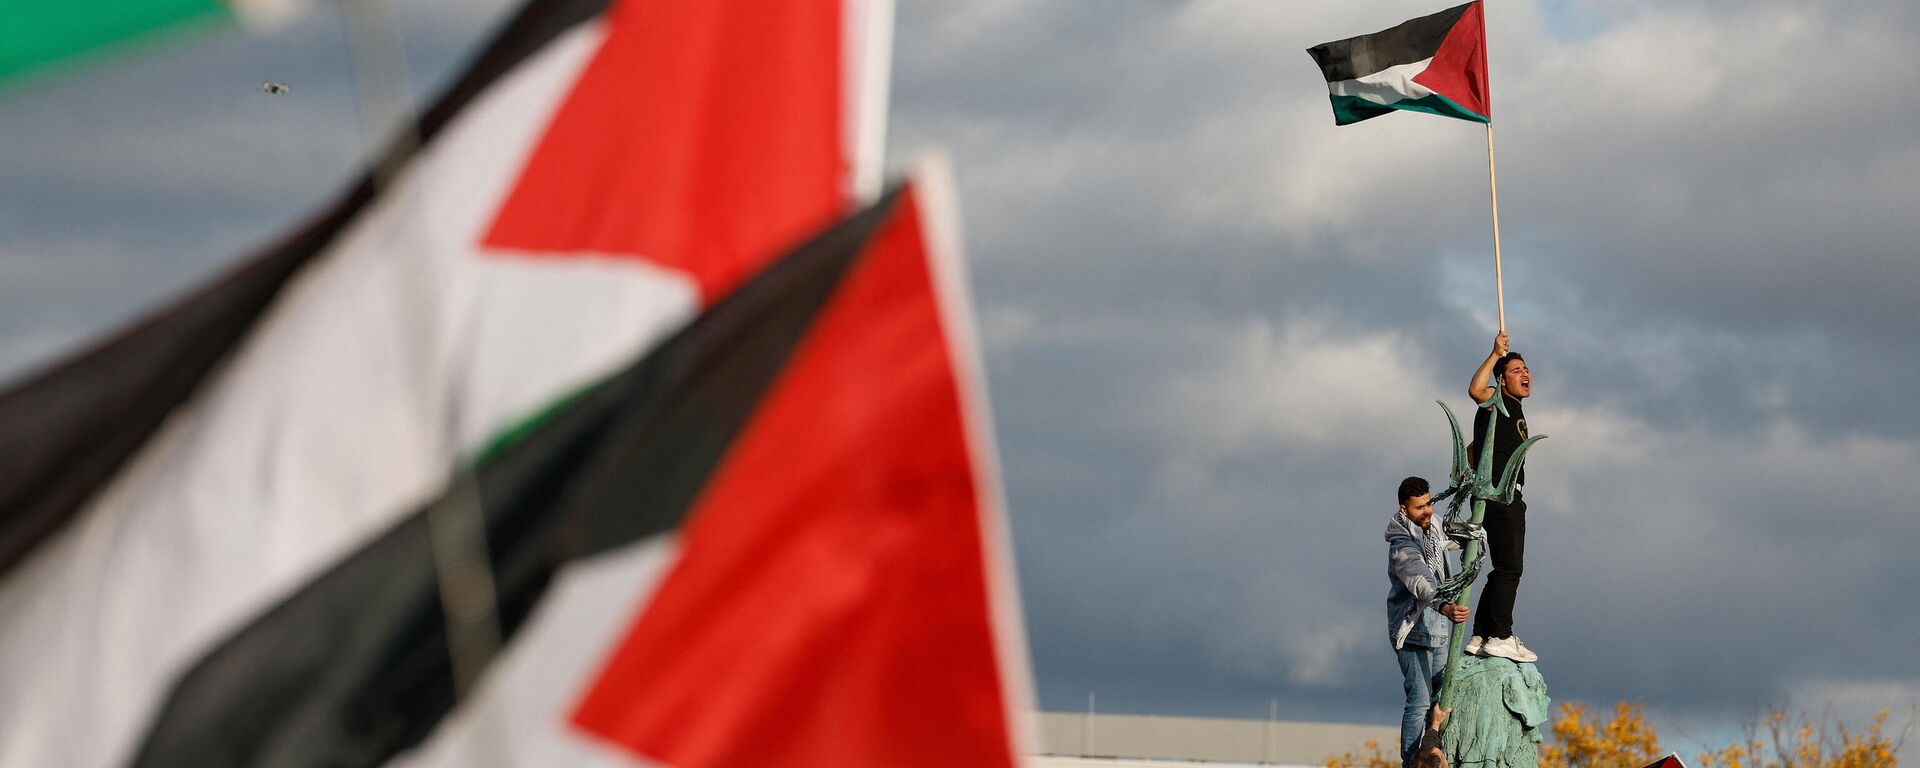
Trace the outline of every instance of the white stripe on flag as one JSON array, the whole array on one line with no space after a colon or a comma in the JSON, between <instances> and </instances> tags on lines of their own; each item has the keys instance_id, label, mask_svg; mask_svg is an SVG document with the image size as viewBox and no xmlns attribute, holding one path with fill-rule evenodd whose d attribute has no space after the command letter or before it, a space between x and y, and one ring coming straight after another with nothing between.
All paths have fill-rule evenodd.
<instances>
[{"instance_id":1,"label":"white stripe on flag","mask_svg":"<svg viewBox=\"0 0 1920 768\"><path fill-rule=\"evenodd\" d=\"M0 765L87 767L125 764L174 681L214 645L441 491L450 469L500 430L625 363L692 315L699 299L690 278L629 259L524 258L481 253L477 244L533 145L605 34L594 22L564 34L474 101L308 270L294 279L216 377L160 431L79 517L0 584Z\"/></svg>"},{"instance_id":2,"label":"white stripe on flag","mask_svg":"<svg viewBox=\"0 0 1920 768\"><path fill-rule=\"evenodd\" d=\"M1329 83L1329 90L1333 95L1355 97L1381 105L1388 105L1405 100L1415 100L1433 95L1434 91L1414 81L1432 62L1430 58L1419 62L1394 66L1359 78Z\"/></svg>"},{"instance_id":3,"label":"white stripe on flag","mask_svg":"<svg viewBox=\"0 0 1920 768\"><path fill-rule=\"evenodd\" d=\"M467 766L569 766L577 768L644 768L653 764L575 728L570 715L679 555L672 536L662 536L562 568L549 592L509 646L486 672L473 697L460 704L421 747L396 759L393 768L463 768Z\"/></svg>"}]
</instances>

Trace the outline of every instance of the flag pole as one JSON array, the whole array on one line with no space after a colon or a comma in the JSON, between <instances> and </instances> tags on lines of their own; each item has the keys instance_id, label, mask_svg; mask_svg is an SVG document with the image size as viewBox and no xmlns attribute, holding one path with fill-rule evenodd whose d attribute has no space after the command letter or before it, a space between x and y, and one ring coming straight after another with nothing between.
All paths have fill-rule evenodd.
<instances>
[{"instance_id":1,"label":"flag pole","mask_svg":"<svg viewBox=\"0 0 1920 768\"><path fill-rule=\"evenodd\" d=\"M1486 128L1493 235L1495 262L1496 289L1499 329L1502 333L1506 331L1506 322L1504 306L1504 288L1500 233L1499 210L1497 190L1497 176L1495 166L1495 153L1494 132L1492 122L1487 122Z\"/></svg>"},{"instance_id":2,"label":"flag pole","mask_svg":"<svg viewBox=\"0 0 1920 768\"><path fill-rule=\"evenodd\" d=\"M411 157L419 144L417 118L411 106L404 49L397 19L386 0L347 0L339 5L345 21L355 99L373 188L376 192L384 188Z\"/></svg>"},{"instance_id":3,"label":"flag pole","mask_svg":"<svg viewBox=\"0 0 1920 768\"><path fill-rule=\"evenodd\" d=\"M429 540L444 625L452 693L458 703L469 699L487 666L498 656L504 644L497 610L498 600L488 548L487 525L479 484L472 470L462 465L457 446L453 446L447 498L426 510ZM411 104L402 32L389 0L347 0L339 5L346 23L355 98L366 148L370 184L375 195L385 190L420 148L419 118ZM482 730L493 755L511 755L511 723L493 713L479 713L472 716L494 721Z\"/></svg>"},{"instance_id":4,"label":"flag pole","mask_svg":"<svg viewBox=\"0 0 1920 768\"><path fill-rule=\"evenodd\" d=\"M878 200L885 188L884 172L889 93L896 8L896 0L870 0L860 5L863 9L858 77L858 105L853 146L850 153L854 160L852 179L854 201L863 207Z\"/></svg>"}]
</instances>

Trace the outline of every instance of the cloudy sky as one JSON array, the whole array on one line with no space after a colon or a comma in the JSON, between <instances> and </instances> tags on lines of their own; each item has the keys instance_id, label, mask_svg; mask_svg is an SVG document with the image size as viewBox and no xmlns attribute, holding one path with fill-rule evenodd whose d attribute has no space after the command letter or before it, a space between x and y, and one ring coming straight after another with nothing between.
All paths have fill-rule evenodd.
<instances>
[{"instance_id":1,"label":"cloudy sky","mask_svg":"<svg viewBox=\"0 0 1920 768\"><path fill-rule=\"evenodd\" d=\"M1275 699L1283 718L1389 724L1398 716L1398 674L1385 638L1383 529L1400 476L1446 474L1450 441L1436 398L1464 411L1466 378L1488 349L1495 325L1483 130L1469 123L1402 114L1336 130L1307 47L1438 10L1404 0L900 0L891 138L895 156L942 145L956 158L1042 706L1146 713L1262 717ZM1673 748L1697 751L1771 704L1863 722L1867 712L1920 700L1920 517L1913 508L1920 467L1920 130L1920 68L1911 63L1920 10L1911 0L1501 0L1489 9L1510 329L1536 376L1528 420L1545 441L1529 463L1530 544L1516 621L1558 700L1645 702ZM213 31L0 92L0 375L12 379L205 278L332 196L354 173L367 141L352 98L343 21L325 8L270 36ZM400 3L415 89L430 94L498 21L507 0ZM264 80L288 83L287 95L261 94Z\"/></svg>"}]
</instances>

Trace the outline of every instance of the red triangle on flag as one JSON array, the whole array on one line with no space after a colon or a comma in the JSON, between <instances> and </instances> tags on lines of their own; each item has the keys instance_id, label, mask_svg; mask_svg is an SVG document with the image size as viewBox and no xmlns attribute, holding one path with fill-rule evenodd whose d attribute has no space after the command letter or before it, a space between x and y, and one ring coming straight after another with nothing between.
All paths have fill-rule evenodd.
<instances>
[{"instance_id":1,"label":"red triangle on flag","mask_svg":"<svg viewBox=\"0 0 1920 768\"><path fill-rule=\"evenodd\" d=\"M1414 78L1415 82L1428 88L1464 109L1486 118L1491 118L1491 100L1486 51L1486 37L1483 4L1477 1L1469 4L1444 39L1427 68Z\"/></svg>"},{"instance_id":2,"label":"red triangle on flag","mask_svg":"<svg viewBox=\"0 0 1920 768\"><path fill-rule=\"evenodd\" d=\"M840 0L800 2L620 2L607 13L608 37L551 122L484 238L485 245L533 257L591 254L642 259L693 275L707 304L726 293L800 238L835 219L846 207L850 168L841 142L845 109L845 3Z\"/></svg>"},{"instance_id":3,"label":"red triangle on flag","mask_svg":"<svg viewBox=\"0 0 1920 768\"><path fill-rule=\"evenodd\" d=\"M929 254L920 193L910 187L856 261L702 491L681 534L681 557L573 713L577 727L640 754L681 768L898 766L973 768L1014 765L1004 659L996 630L992 544L984 513L993 502L979 479L989 470L972 448L957 359Z\"/></svg>"}]
</instances>

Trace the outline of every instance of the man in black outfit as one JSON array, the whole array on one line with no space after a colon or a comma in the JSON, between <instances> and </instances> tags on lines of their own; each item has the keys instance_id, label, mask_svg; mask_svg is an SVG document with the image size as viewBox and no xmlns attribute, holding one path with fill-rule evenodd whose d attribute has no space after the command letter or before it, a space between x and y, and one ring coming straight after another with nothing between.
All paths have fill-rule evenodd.
<instances>
[{"instance_id":1,"label":"man in black outfit","mask_svg":"<svg viewBox=\"0 0 1920 768\"><path fill-rule=\"evenodd\" d=\"M1478 607L1472 635L1465 649L1468 654L1506 658L1518 662L1534 662L1538 657L1514 636L1512 615L1517 589L1523 571L1526 505L1522 493L1525 480L1524 465L1516 475L1515 492L1511 504L1485 503L1483 521L1492 568ZM1474 373L1468 393L1480 405L1497 395L1503 398L1507 414L1502 417L1487 408L1476 412L1469 454L1471 462L1479 462L1489 418L1495 418L1491 475L1497 483L1514 451L1527 437L1528 429L1521 401L1530 395L1531 375L1520 354L1509 352L1507 335L1504 330L1496 336L1492 352Z\"/></svg>"}]
</instances>

